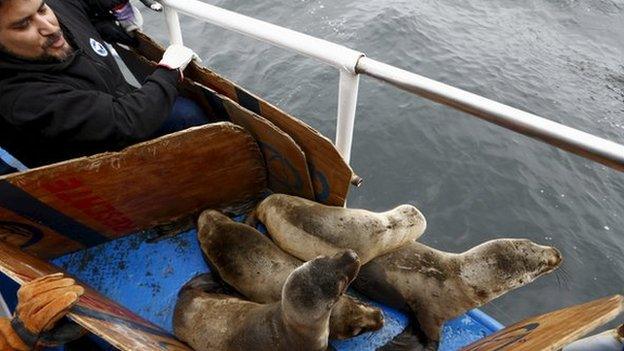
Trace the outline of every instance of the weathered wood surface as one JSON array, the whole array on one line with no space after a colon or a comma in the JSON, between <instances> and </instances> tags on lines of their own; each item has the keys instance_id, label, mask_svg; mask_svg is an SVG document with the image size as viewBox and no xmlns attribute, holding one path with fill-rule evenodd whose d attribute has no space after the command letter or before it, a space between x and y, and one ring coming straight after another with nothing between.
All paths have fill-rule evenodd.
<instances>
[{"instance_id":1,"label":"weathered wood surface","mask_svg":"<svg viewBox=\"0 0 624 351\"><path fill-rule=\"evenodd\" d=\"M223 122L190 129L132 146L120 152L99 154L91 157L81 158L16 174L0 177L0 220L38 227L43 230L43 236L36 242L31 242L23 249L44 258L52 257L84 247L93 246L121 236L197 212L208 207L221 208L253 200L266 188L266 171L260 150L253 137L241 127L228 122ZM3 228L0 239L19 244L21 233Z\"/></svg>"},{"instance_id":2,"label":"weathered wood surface","mask_svg":"<svg viewBox=\"0 0 624 351\"><path fill-rule=\"evenodd\" d=\"M81 283L85 289L85 293L70 311L68 317L91 332L102 338L118 349L127 351L146 350L173 351L191 351L193 350L159 327L141 318L113 301L108 299L86 285ZM64 272L59 268L35 257L27 254L8 244L0 242L0 271L21 285L41 276L59 272Z\"/></svg>"},{"instance_id":3,"label":"weathered wood surface","mask_svg":"<svg viewBox=\"0 0 624 351\"><path fill-rule=\"evenodd\" d=\"M611 297L605 298L555 311L519 322L466 347L461 351L502 351L506 350L523 351L555 351L587 334L596 328L610 321L622 312L624 299L620 294Z\"/></svg>"},{"instance_id":4,"label":"weathered wood surface","mask_svg":"<svg viewBox=\"0 0 624 351\"><path fill-rule=\"evenodd\" d=\"M274 192L290 194L314 200L315 195L305 155L301 149L291 137L269 121L255 113L243 107L225 95L220 94L205 86L185 78L180 88L181 93L199 104L202 108L213 120L230 121L243 127L253 135L261 148L267 168L268 186ZM145 67L156 66L153 62L132 52L124 51L120 48L124 60L134 67Z\"/></svg>"},{"instance_id":5,"label":"weathered wood surface","mask_svg":"<svg viewBox=\"0 0 624 351\"><path fill-rule=\"evenodd\" d=\"M243 110L229 99L224 101L225 108L232 122L242 126L250 132L258 142L263 153L267 168L269 188L275 192L289 194L310 199L315 199L315 195L306 161L305 155L301 149L290 136L282 131L269 121L259 115Z\"/></svg>"},{"instance_id":6,"label":"weathered wood surface","mask_svg":"<svg viewBox=\"0 0 624 351\"><path fill-rule=\"evenodd\" d=\"M209 70L193 62L185 71L187 77L212 89L228 97L248 109L267 119L283 131L292 137L305 154L312 181L316 200L322 203L339 206L345 203L351 180L357 178L348 164L345 163L331 141L309 126L262 99L252 94L230 81ZM156 62L161 59L164 49L145 35L139 34L140 45L137 50L147 58Z\"/></svg>"}]
</instances>

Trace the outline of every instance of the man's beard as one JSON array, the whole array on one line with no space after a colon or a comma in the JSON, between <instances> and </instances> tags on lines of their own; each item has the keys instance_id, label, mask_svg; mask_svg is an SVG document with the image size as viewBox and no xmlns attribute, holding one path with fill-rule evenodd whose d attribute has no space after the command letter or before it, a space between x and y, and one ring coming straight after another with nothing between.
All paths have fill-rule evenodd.
<instances>
[{"instance_id":1,"label":"man's beard","mask_svg":"<svg viewBox=\"0 0 624 351\"><path fill-rule=\"evenodd\" d=\"M0 52L1 52L15 58L26 61L34 63L60 63L66 61L73 54L74 50L71 45L67 45L67 49L61 52L60 55L53 55L46 52L46 50L50 48L53 43L60 38L63 34L62 30L59 31L49 36L44 44L44 53L39 56L34 58L30 57L26 57L12 52L0 43Z\"/></svg>"}]
</instances>

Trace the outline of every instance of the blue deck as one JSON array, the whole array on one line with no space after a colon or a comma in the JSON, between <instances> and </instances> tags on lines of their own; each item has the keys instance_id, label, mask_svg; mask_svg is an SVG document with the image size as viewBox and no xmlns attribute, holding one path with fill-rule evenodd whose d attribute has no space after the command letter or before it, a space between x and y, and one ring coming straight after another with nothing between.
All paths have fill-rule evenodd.
<instances>
[{"instance_id":1,"label":"blue deck","mask_svg":"<svg viewBox=\"0 0 624 351\"><path fill-rule=\"evenodd\" d=\"M195 230L190 230L173 237L154 242L149 242L155 235L152 231L147 231L107 243L103 245L64 256L53 261L55 263L112 299L127 307L139 315L171 332L172 330L172 315L178 290L186 281L198 274L209 270L202 257ZM477 309L446 323L442 342L439 350L444 351L456 350L503 327ZM383 329L374 333L369 333L344 341L332 341L332 345L338 350L372 350L383 345L404 330L408 323L408 317L402 312L371 302L383 309L386 324Z\"/></svg>"}]
</instances>

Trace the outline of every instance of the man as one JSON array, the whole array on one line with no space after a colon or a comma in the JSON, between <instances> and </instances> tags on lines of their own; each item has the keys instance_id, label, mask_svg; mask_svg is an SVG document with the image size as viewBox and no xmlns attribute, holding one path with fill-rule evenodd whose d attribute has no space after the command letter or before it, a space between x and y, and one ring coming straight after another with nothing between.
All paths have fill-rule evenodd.
<instances>
[{"instance_id":1,"label":"man","mask_svg":"<svg viewBox=\"0 0 624 351\"><path fill-rule=\"evenodd\" d=\"M116 40L125 37L111 20L112 10L128 6L115 0L0 0L0 145L28 167L33 167L100 152L118 150L131 144L172 131L170 117L178 93L177 86L181 78L181 73L195 55L190 49L180 46L169 46L158 68L146 80L141 88L135 89L127 84L112 55L104 44L104 36ZM201 118L175 124L177 129L207 122Z\"/></svg>"},{"instance_id":2,"label":"man","mask_svg":"<svg viewBox=\"0 0 624 351\"><path fill-rule=\"evenodd\" d=\"M45 346L58 346L82 336L86 331L79 326L68 321L57 326L59 320L65 316L68 311L77 301L84 292L84 288L76 284L73 279L65 277L60 272L38 278L22 286L18 291L18 303L13 319L0 318L0 351L20 351L37 350Z\"/></svg>"}]
</instances>

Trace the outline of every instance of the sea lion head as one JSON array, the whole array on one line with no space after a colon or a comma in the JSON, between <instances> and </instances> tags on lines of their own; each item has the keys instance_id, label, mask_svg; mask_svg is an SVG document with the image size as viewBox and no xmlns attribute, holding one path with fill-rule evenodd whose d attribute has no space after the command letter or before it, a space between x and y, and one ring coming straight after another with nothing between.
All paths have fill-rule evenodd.
<instances>
[{"instance_id":1,"label":"sea lion head","mask_svg":"<svg viewBox=\"0 0 624 351\"><path fill-rule=\"evenodd\" d=\"M352 250L344 250L331 257L321 256L311 261L306 262L290 274L282 290L282 308L287 318L302 328L307 328L321 324L328 325L330 313L334 305L345 291L356 276L360 268L360 261L356 253Z\"/></svg>"},{"instance_id":2,"label":"sea lion head","mask_svg":"<svg viewBox=\"0 0 624 351\"><path fill-rule=\"evenodd\" d=\"M425 217L419 209L412 205L408 204L400 205L389 211L392 217L397 219L401 222L406 226L410 227L414 227L414 230L419 230L421 235L425 231L427 224Z\"/></svg>"},{"instance_id":3,"label":"sea lion head","mask_svg":"<svg viewBox=\"0 0 624 351\"><path fill-rule=\"evenodd\" d=\"M474 289L475 299L484 303L497 297L508 291L529 283L541 275L554 271L562 262L561 253L554 247L539 245L527 239L497 239L479 245L463 254L464 261L461 265L461 276L469 286Z\"/></svg>"},{"instance_id":4,"label":"sea lion head","mask_svg":"<svg viewBox=\"0 0 624 351\"><path fill-rule=\"evenodd\" d=\"M198 228L201 230L210 231L214 229L216 224L223 223L232 222L234 221L222 213L216 210L209 209L204 211L200 215L198 219Z\"/></svg>"}]
</instances>

